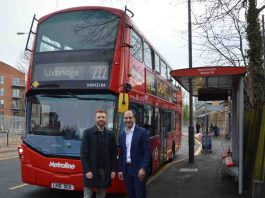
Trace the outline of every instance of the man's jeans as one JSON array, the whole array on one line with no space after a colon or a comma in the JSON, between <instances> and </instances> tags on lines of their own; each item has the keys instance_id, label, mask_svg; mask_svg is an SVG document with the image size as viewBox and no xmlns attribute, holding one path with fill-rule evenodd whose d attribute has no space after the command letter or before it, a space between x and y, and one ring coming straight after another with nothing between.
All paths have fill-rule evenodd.
<instances>
[{"instance_id":1,"label":"man's jeans","mask_svg":"<svg viewBox=\"0 0 265 198\"><path fill-rule=\"evenodd\" d=\"M106 189L104 188L97 188L96 197L97 198L105 198L106 194ZM84 190L84 198L92 198L93 196L93 188L89 188L85 187Z\"/></svg>"}]
</instances>

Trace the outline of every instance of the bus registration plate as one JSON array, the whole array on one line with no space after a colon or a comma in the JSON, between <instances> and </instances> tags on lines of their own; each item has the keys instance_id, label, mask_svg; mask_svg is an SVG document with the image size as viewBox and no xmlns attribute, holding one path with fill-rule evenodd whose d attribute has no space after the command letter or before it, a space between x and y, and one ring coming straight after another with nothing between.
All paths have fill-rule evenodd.
<instances>
[{"instance_id":1,"label":"bus registration plate","mask_svg":"<svg viewBox=\"0 0 265 198\"><path fill-rule=\"evenodd\" d=\"M55 183L51 183L51 188L59 189L68 190L74 190L74 185L70 184Z\"/></svg>"}]
</instances>

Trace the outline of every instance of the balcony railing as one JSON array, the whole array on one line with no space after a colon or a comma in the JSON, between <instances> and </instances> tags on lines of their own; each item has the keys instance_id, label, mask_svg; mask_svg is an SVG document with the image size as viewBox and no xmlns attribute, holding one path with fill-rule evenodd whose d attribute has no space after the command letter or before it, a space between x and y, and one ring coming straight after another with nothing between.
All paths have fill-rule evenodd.
<instances>
[{"instance_id":1,"label":"balcony railing","mask_svg":"<svg viewBox=\"0 0 265 198\"><path fill-rule=\"evenodd\" d=\"M25 85L22 84L12 83L12 87L21 88L25 88Z\"/></svg>"},{"instance_id":2,"label":"balcony railing","mask_svg":"<svg viewBox=\"0 0 265 198\"><path fill-rule=\"evenodd\" d=\"M12 98L18 99L22 99L23 97L19 95L12 95Z\"/></svg>"},{"instance_id":3,"label":"balcony railing","mask_svg":"<svg viewBox=\"0 0 265 198\"><path fill-rule=\"evenodd\" d=\"M12 110L18 111L21 110L19 106L17 106L13 105L12 108Z\"/></svg>"}]
</instances>

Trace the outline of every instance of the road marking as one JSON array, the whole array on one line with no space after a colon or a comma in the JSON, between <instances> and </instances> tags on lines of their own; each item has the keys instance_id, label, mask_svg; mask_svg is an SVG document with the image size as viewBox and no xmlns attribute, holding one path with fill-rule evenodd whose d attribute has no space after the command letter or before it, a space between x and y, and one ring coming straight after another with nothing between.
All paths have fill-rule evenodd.
<instances>
[{"instance_id":1,"label":"road marking","mask_svg":"<svg viewBox=\"0 0 265 198\"><path fill-rule=\"evenodd\" d=\"M0 158L0 161L9 159L18 158L18 156L14 156L10 157Z\"/></svg>"},{"instance_id":2,"label":"road marking","mask_svg":"<svg viewBox=\"0 0 265 198\"><path fill-rule=\"evenodd\" d=\"M200 141L195 138L195 140L194 138L195 142L199 145L199 147L194 154L196 156L197 156L201 153L202 147L202 145Z\"/></svg>"},{"instance_id":3,"label":"road marking","mask_svg":"<svg viewBox=\"0 0 265 198\"><path fill-rule=\"evenodd\" d=\"M153 176L147 181L146 185L149 185L151 183L160 175L166 170L173 165L180 162L185 160L189 158L187 157L184 158L176 161L174 161L168 164L161 168L161 170L160 170ZM202 144L196 139L194 139L195 141L199 146L199 147L194 154L196 156L200 154L202 149Z\"/></svg>"},{"instance_id":4,"label":"road marking","mask_svg":"<svg viewBox=\"0 0 265 198\"><path fill-rule=\"evenodd\" d=\"M174 164L178 163L187 159L189 158L187 157L184 158L177 161L174 161L168 164L161 168L161 170L159 171L147 181L146 185L149 185L151 183L160 175L166 170Z\"/></svg>"},{"instance_id":5,"label":"road marking","mask_svg":"<svg viewBox=\"0 0 265 198\"><path fill-rule=\"evenodd\" d=\"M181 168L180 167L179 172L198 172L198 168Z\"/></svg>"},{"instance_id":6,"label":"road marking","mask_svg":"<svg viewBox=\"0 0 265 198\"><path fill-rule=\"evenodd\" d=\"M20 188L21 188L28 185L28 184L25 183L14 187L9 188L10 190L14 190Z\"/></svg>"}]
</instances>

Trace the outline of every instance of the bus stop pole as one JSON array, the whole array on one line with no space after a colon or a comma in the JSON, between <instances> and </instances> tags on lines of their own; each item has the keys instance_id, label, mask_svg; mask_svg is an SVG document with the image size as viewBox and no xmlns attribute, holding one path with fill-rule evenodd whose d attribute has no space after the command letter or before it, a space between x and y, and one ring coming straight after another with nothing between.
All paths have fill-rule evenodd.
<instances>
[{"instance_id":1,"label":"bus stop pole","mask_svg":"<svg viewBox=\"0 0 265 198\"><path fill-rule=\"evenodd\" d=\"M239 127L238 125L239 133L239 187L238 191L240 195L241 194L243 193L243 148L244 132L243 128L244 116L244 96L243 91L244 93L243 84L243 79L241 76L240 80L239 89L239 98L238 96L239 102L239 110L238 108L239 116Z\"/></svg>"},{"instance_id":2,"label":"bus stop pole","mask_svg":"<svg viewBox=\"0 0 265 198\"><path fill-rule=\"evenodd\" d=\"M7 148L9 145L9 131L7 129Z\"/></svg>"},{"instance_id":3,"label":"bus stop pole","mask_svg":"<svg viewBox=\"0 0 265 198\"><path fill-rule=\"evenodd\" d=\"M262 15L262 29L263 43L263 63L264 75L265 77L265 32L264 23L265 23L264 19L264 15ZM265 82L265 78L264 76L264 80Z\"/></svg>"},{"instance_id":4,"label":"bus stop pole","mask_svg":"<svg viewBox=\"0 0 265 198\"><path fill-rule=\"evenodd\" d=\"M192 78L190 78L189 81L189 89L190 93L189 96L190 116L189 134L189 162L192 163L194 162L194 134L193 117L193 107L192 92L193 94L192 87ZM192 68L192 37L191 20L191 0L188 0L188 33L189 47L188 52L189 50L189 68Z\"/></svg>"}]
</instances>

